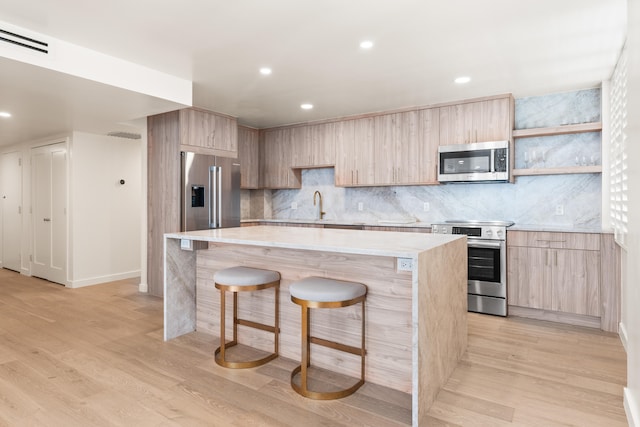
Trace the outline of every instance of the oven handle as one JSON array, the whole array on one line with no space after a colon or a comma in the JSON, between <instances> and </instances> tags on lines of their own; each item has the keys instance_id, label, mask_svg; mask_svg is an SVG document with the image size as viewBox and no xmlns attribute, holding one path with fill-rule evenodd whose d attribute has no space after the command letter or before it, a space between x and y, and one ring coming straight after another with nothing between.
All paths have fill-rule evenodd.
<instances>
[{"instance_id":1,"label":"oven handle","mask_svg":"<svg viewBox=\"0 0 640 427\"><path fill-rule=\"evenodd\" d=\"M468 247L475 248L495 248L499 249L503 246L501 241L485 241L481 242L473 241L468 240Z\"/></svg>"}]
</instances>

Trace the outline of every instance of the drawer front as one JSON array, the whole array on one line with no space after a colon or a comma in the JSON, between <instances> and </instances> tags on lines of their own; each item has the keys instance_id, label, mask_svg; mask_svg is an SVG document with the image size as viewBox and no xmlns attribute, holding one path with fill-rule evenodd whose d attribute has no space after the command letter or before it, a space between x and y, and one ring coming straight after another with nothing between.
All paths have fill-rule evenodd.
<instances>
[{"instance_id":1,"label":"drawer front","mask_svg":"<svg viewBox=\"0 0 640 427\"><path fill-rule=\"evenodd\" d=\"M531 247L560 249L593 250L597 251L600 250L600 233L577 233L545 232L513 231L508 231L507 236L507 246L512 247Z\"/></svg>"}]
</instances>

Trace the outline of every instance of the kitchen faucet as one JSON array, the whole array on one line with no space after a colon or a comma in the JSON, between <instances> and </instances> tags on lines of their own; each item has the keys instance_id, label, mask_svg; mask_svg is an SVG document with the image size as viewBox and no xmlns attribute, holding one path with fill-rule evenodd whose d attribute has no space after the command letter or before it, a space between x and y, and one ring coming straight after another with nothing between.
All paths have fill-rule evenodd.
<instances>
[{"instance_id":1,"label":"kitchen faucet","mask_svg":"<svg viewBox=\"0 0 640 427\"><path fill-rule=\"evenodd\" d=\"M317 190L316 190L313 196L313 203L315 207L316 205L316 195L318 196L319 200L317 211L317 219L322 220L323 216L326 212L322 212L322 197L321 193Z\"/></svg>"}]
</instances>

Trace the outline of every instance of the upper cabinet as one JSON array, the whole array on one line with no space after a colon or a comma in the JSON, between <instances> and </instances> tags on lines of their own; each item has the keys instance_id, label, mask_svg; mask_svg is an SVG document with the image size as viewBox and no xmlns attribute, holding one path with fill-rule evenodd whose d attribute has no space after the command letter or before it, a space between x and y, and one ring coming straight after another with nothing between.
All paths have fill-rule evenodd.
<instances>
[{"instance_id":1,"label":"upper cabinet","mask_svg":"<svg viewBox=\"0 0 640 427\"><path fill-rule=\"evenodd\" d=\"M292 128L292 167L297 168L306 168L329 167L335 165L336 159L335 130L337 123L332 122L328 123L300 126Z\"/></svg>"},{"instance_id":2,"label":"upper cabinet","mask_svg":"<svg viewBox=\"0 0 640 427\"><path fill-rule=\"evenodd\" d=\"M237 157L238 148L237 120L232 117L192 108L180 110L179 114L180 118L180 142L182 151L192 151L204 154L208 154L219 155L229 157Z\"/></svg>"},{"instance_id":3,"label":"upper cabinet","mask_svg":"<svg viewBox=\"0 0 640 427\"><path fill-rule=\"evenodd\" d=\"M293 128L278 128L280 129L268 130L261 133L262 142L261 153L261 167L262 183L265 188L275 189L300 188L301 184L299 169L297 172L292 169L293 149Z\"/></svg>"},{"instance_id":4,"label":"upper cabinet","mask_svg":"<svg viewBox=\"0 0 640 427\"><path fill-rule=\"evenodd\" d=\"M373 114L358 118L349 118L332 122L267 129L260 132L263 141L261 147L262 183L265 188L300 188L300 169L335 166L335 185L345 187L399 185L426 185L437 184L437 151L439 145L505 140L511 141L514 117L514 100L511 94L460 102L460 104L383 114Z\"/></svg>"},{"instance_id":5,"label":"upper cabinet","mask_svg":"<svg viewBox=\"0 0 640 427\"><path fill-rule=\"evenodd\" d=\"M374 158L375 154L373 140L374 136L374 118L369 117L359 119L342 121L336 123L335 131L336 135L336 157L335 180L336 186L354 187L355 186L370 186L375 185L374 162Z\"/></svg>"},{"instance_id":6,"label":"upper cabinet","mask_svg":"<svg viewBox=\"0 0 640 427\"><path fill-rule=\"evenodd\" d=\"M256 189L260 187L259 158L259 130L242 126L238 126L238 155L241 171L241 189Z\"/></svg>"},{"instance_id":7,"label":"upper cabinet","mask_svg":"<svg viewBox=\"0 0 640 427\"><path fill-rule=\"evenodd\" d=\"M336 141L336 167L335 178L337 186L419 185L436 184L436 164L439 135L439 108L412 111L380 115L336 123L337 136Z\"/></svg>"},{"instance_id":8,"label":"upper cabinet","mask_svg":"<svg viewBox=\"0 0 640 427\"><path fill-rule=\"evenodd\" d=\"M465 144L470 143L507 140L511 141L514 117L514 98L510 95L503 97L474 101L440 107L439 145Z\"/></svg>"}]
</instances>

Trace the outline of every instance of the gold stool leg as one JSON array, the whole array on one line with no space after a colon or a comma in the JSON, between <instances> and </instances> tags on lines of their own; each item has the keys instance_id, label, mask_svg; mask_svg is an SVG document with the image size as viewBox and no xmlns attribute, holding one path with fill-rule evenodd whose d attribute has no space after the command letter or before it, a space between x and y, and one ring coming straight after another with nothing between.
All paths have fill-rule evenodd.
<instances>
[{"instance_id":1,"label":"gold stool leg","mask_svg":"<svg viewBox=\"0 0 640 427\"><path fill-rule=\"evenodd\" d=\"M220 291L221 318L220 323L221 332L220 330L220 359L224 364L225 360L225 350L226 346L225 327L226 329L225 320L226 314L225 297L226 291L222 289Z\"/></svg>"},{"instance_id":2,"label":"gold stool leg","mask_svg":"<svg viewBox=\"0 0 640 427\"><path fill-rule=\"evenodd\" d=\"M275 296L275 304L274 327L274 354L278 355L279 351L279 306L280 292L279 285L274 286Z\"/></svg>"},{"instance_id":3,"label":"gold stool leg","mask_svg":"<svg viewBox=\"0 0 640 427\"><path fill-rule=\"evenodd\" d=\"M305 397L318 400L330 400L342 398L351 395L361 387L365 381L365 361L366 349L365 344L366 340L365 331L365 297L351 302L362 302L362 315L361 346L360 348L347 345L318 338L311 335L310 328L311 318L310 309L306 301L300 300L294 300L292 296L293 301L301 306L302 313L301 326L301 363L291 372L290 383L294 391ZM361 377L355 384L345 389L329 392L320 392L309 390L308 385L308 369L311 365L311 343L316 344L346 352L352 354L361 356ZM300 386L293 380L300 374Z\"/></svg>"},{"instance_id":4,"label":"gold stool leg","mask_svg":"<svg viewBox=\"0 0 640 427\"><path fill-rule=\"evenodd\" d=\"M365 324L365 302L364 300L361 302L362 306L362 325L361 334L362 338L361 343L361 380L364 384L365 378L365 352L366 354L365 345L365 329L366 331Z\"/></svg>"},{"instance_id":5,"label":"gold stool leg","mask_svg":"<svg viewBox=\"0 0 640 427\"><path fill-rule=\"evenodd\" d=\"M274 287L276 292L275 301L275 313L274 326L266 325L244 319L238 318L238 292L230 290L233 294L233 340L227 343L225 338L226 318L225 294L227 286L216 284L221 293L220 300L221 312L220 329L220 346L215 350L214 355L215 362L219 365L227 368L238 369L256 367L264 364L274 359L278 356L279 342L279 282L273 282L265 285L261 289L268 287ZM238 325L246 326L274 333L274 352L266 356L259 359L249 361L231 362L226 360L225 352L230 348L237 345Z\"/></svg>"}]
</instances>

